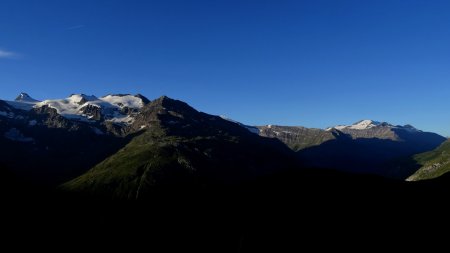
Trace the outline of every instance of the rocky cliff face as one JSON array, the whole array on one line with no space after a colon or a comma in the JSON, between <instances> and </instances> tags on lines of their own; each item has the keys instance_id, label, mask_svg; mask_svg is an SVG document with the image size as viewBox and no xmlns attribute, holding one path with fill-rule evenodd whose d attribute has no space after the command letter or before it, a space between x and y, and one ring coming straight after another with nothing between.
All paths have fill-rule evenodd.
<instances>
[{"instance_id":1,"label":"rocky cliff face","mask_svg":"<svg viewBox=\"0 0 450 253\"><path fill-rule=\"evenodd\" d=\"M326 131L321 129L317 129L301 127L282 126L270 125L265 126L258 126L259 131L260 130L259 134L264 137L275 138L279 139L293 150L298 151L310 147L319 145L327 141L335 139L337 136L343 134L338 131Z\"/></svg>"}]
</instances>

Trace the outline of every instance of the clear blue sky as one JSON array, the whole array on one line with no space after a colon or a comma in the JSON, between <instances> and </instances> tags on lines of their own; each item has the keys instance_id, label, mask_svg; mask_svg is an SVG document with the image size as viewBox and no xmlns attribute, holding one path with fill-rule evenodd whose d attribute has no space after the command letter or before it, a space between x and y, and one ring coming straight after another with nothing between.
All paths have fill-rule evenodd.
<instances>
[{"instance_id":1,"label":"clear blue sky","mask_svg":"<svg viewBox=\"0 0 450 253\"><path fill-rule=\"evenodd\" d=\"M201 111L225 116L252 125L266 124L299 125L321 128L337 124L347 124L366 118L398 124L412 124L418 128L450 136L450 2L425 0L351 1L312 1L256 1L173 1L169 0L153 1L114 0L40 1L2 0L0 4L0 98L11 99L24 90L37 99L65 97L72 93L103 95L109 93L142 93L151 99L165 95L186 101Z\"/></svg>"}]
</instances>

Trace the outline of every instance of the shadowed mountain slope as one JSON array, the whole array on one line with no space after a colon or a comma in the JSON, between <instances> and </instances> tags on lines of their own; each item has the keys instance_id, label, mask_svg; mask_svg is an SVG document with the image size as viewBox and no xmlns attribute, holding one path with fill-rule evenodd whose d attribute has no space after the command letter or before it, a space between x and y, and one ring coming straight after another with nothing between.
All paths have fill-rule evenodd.
<instances>
[{"instance_id":1,"label":"shadowed mountain slope","mask_svg":"<svg viewBox=\"0 0 450 253\"><path fill-rule=\"evenodd\" d=\"M143 133L135 138L125 147L83 175L63 185L65 189L99 195L111 196L115 198L138 199L147 198L155 189L169 187L183 188L183 186L201 186L231 184L249 180L253 180L259 177L299 166L293 152L278 140L263 138L251 132L237 124L218 117L199 112L183 102L165 97L161 97L144 107L132 127L142 129Z\"/></svg>"},{"instance_id":2,"label":"shadowed mountain slope","mask_svg":"<svg viewBox=\"0 0 450 253\"><path fill-rule=\"evenodd\" d=\"M297 127L275 126L271 125L260 127L260 135L279 139L299 154L299 158L308 166L335 169L351 172L376 174L395 178L404 179L414 173L420 166L412 162L407 162L413 155L434 149L447 139L437 134L420 131L409 125L403 126L397 126L384 122L378 122L370 120L363 120L351 125L343 125L330 128L326 130Z\"/></svg>"}]
</instances>

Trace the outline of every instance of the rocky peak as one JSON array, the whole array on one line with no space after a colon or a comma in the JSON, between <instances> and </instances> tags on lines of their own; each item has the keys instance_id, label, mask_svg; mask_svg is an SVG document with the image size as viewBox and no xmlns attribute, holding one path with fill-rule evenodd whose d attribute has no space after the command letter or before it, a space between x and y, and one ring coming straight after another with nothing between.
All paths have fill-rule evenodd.
<instances>
[{"instance_id":1,"label":"rocky peak","mask_svg":"<svg viewBox=\"0 0 450 253\"><path fill-rule=\"evenodd\" d=\"M136 94L135 97L140 98L144 104L145 105L149 104L150 102L150 100L141 94Z\"/></svg>"},{"instance_id":2,"label":"rocky peak","mask_svg":"<svg viewBox=\"0 0 450 253\"><path fill-rule=\"evenodd\" d=\"M173 99L166 96L161 96L161 97L153 101L148 105L151 106L160 106L164 109L169 111L173 111L181 113L182 112L198 112L186 103L182 101Z\"/></svg>"},{"instance_id":3,"label":"rocky peak","mask_svg":"<svg viewBox=\"0 0 450 253\"><path fill-rule=\"evenodd\" d=\"M15 101L20 102L39 102L38 100L34 99L26 93L23 92L21 93L16 97Z\"/></svg>"},{"instance_id":4,"label":"rocky peak","mask_svg":"<svg viewBox=\"0 0 450 253\"><path fill-rule=\"evenodd\" d=\"M413 132L417 132L421 131L419 130L413 126L409 124L402 126L400 126L400 127L408 131Z\"/></svg>"},{"instance_id":5,"label":"rocky peak","mask_svg":"<svg viewBox=\"0 0 450 253\"><path fill-rule=\"evenodd\" d=\"M369 120L361 120L351 125L337 126L336 129L340 129L340 130L345 128L357 130L364 130L368 129L382 125L382 123L377 121Z\"/></svg>"}]
</instances>

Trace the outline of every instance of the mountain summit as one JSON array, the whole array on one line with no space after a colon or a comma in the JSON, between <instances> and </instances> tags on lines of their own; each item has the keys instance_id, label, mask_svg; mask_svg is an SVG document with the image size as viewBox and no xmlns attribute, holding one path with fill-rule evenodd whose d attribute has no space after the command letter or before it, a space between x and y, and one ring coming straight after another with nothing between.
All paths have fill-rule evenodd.
<instances>
[{"instance_id":1,"label":"mountain summit","mask_svg":"<svg viewBox=\"0 0 450 253\"><path fill-rule=\"evenodd\" d=\"M410 125L403 126L371 120L362 120L350 125L340 125L323 130L300 127L278 126L271 125L259 127L261 136L276 138L282 141L298 154L302 161L313 167L331 168L353 172L368 173L403 179L411 174L411 168L399 168L398 162L403 160L415 154L431 150L437 147L447 139L437 134L424 132L417 129Z\"/></svg>"},{"instance_id":2,"label":"mountain summit","mask_svg":"<svg viewBox=\"0 0 450 253\"><path fill-rule=\"evenodd\" d=\"M340 130L344 129L344 128L361 130L368 129L381 125L382 123L377 121L369 120L362 120L350 125L340 125L327 129L331 129L334 128Z\"/></svg>"},{"instance_id":3,"label":"mountain summit","mask_svg":"<svg viewBox=\"0 0 450 253\"><path fill-rule=\"evenodd\" d=\"M15 101L20 102L39 102L38 100L34 99L26 93L23 92L21 93L16 97Z\"/></svg>"},{"instance_id":4,"label":"mountain summit","mask_svg":"<svg viewBox=\"0 0 450 253\"><path fill-rule=\"evenodd\" d=\"M250 180L266 175L286 170L293 167L298 167L297 160L293 153L278 140L264 138L252 133L240 125L223 119L218 116L211 115L197 111L186 103L163 96L145 105L140 111L131 127L136 135L126 146L84 174L63 185L63 187L68 190L129 199L140 199L150 197L155 188L177 189L175 188L188 185L216 185L234 183Z\"/></svg>"},{"instance_id":5,"label":"mountain summit","mask_svg":"<svg viewBox=\"0 0 450 253\"><path fill-rule=\"evenodd\" d=\"M379 127L389 128L394 129L394 128L412 131L420 131L408 124L403 126L399 125L395 125L385 122L383 122L371 120L365 119L367 120L362 120L355 123L351 125L339 125L332 127L327 128L326 130L329 131L333 129L341 130L366 130Z\"/></svg>"}]
</instances>

